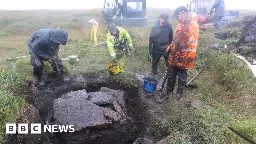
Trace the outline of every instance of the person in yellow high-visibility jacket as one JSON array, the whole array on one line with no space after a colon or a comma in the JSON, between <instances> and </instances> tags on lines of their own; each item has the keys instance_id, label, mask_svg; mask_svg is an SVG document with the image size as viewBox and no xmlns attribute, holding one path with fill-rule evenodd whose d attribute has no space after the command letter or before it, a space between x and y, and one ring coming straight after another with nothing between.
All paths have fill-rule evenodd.
<instances>
[{"instance_id":1,"label":"person in yellow high-visibility jacket","mask_svg":"<svg viewBox=\"0 0 256 144\"><path fill-rule=\"evenodd\" d=\"M108 29L107 40L106 42L110 56L112 56L113 60L114 61L119 63L119 66L121 73L124 69L125 54L130 54L134 50L131 37L125 29L121 27L117 26L113 23L112 23L108 25Z\"/></svg>"}]
</instances>

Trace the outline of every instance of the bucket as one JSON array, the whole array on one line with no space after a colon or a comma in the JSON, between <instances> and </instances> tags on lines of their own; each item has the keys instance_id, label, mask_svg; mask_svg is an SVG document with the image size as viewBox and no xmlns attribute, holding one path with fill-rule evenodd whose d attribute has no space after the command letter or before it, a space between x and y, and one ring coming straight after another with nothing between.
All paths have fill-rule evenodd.
<instances>
[{"instance_id":1,"label":"bucket","mask_svg":"<svg viewBox=\"0 0 256 144\"><path fill-rule=\"evenodd\" d=\"M105 67L108 72L112 75L116 75L120 73L121 73L120 67L118 63L116 62L111 61L107 63Z\"/></svg>"},{"instance_id":2,"label":"bucket","mask_svg":"<svg viewBox=\"0 0 256 144\"><path fill-rule=\"evenodd\" d=\"M156 87L158 83L158 81L150 77L146 77L142 79L144 79L144 90L150 93L154 92L156 89Z\"/></svg>"},{"instance_id":3,"label":"bucket","mask_svg":"<svg viewBox=\"0 0 256 144\"><path fill-rule=\"evenodd\" d=\"M73 65L74 64L78 62L78 57L74 55L70 56L69 57L69 63Z\"/></svg>"}]
</instances>

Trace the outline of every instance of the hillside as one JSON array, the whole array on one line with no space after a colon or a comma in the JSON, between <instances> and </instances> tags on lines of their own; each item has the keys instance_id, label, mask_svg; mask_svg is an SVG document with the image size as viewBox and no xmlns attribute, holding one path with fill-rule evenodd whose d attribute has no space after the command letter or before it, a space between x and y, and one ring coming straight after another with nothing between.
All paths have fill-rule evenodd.
<instances>
[{"instance_id":1,"label":"hillside","mask_svg":"<svg viewBox=\"0 0 256 144\"><path fill-rule=\"evenodd\" d=\"M123 26L133 38L133 42L136 49L135 54L127 57L124 72L116 76L110 76L105 69L105 64L111 60L106 46L102 45L93 47L89 39L89 34L91 26L88 21L95 18L99 23L99 32L98 37L99 41L104 41L107 30L99 8L94 10L56 11L44 10L46 11L0 11L0 91L0 117L1 121L0 126L0 142L4 141L5 133L5 123L19 122L25 119L31 109L31 105L37 109L43 123L45 123L46 115L52 106L52 101L60 97L65 92L76 91L86 88L88 92L94 92L102 87L106 87L124 91L128 114L134 119L138 130L126 143L132 143L137 138L142 138L147 136L157 144L171 143L245 143L244 140L229 130L226 126L232 126L256 141L256 87L255 78L251 73L246 64L232 55L229 51L221 50L215 50L210 48L211 44L219 43L224 44L229 42L215 39L213 30L200 31L199 45L197 55L196 68L207 67L202 73L193 83L198 89L186 89L185 96L181 102L177 103L172 99L168 102L163 104L159 104L154 101L154 97L157 97L157 93L152 97L146 98L142 84L136 77L136 75L145 75L151 71L151 65L149 60L148 45L148 37L153 24L163 10L159 9L151 9L146 12L151 16L148 25L142 27L132 26ZM57 27L62 28L68 31L69 36L67 45L61 46L61 50L59 54L64 59L71 55L78 55L79 61L76 65L71 65L66 61L63 62L66 70L65 78L75 81L60 82L51 77L47 73L51 72L50 64L45 63L44 75L44 79L49 81L49 85L37 90L33 89L32 82L32 68L28 57L16 59L15 57L28 56L27 40L34 31L41 28L55 28ZM163 76L166 68L162 59L159 68L161 78ZM43 135L41 136L54 143L58 143L55 136ZM189 80L198 72L194 69L189 72ZM172 19L171 23L175 29L177 22ZM24 137L20 141L27 141ZM58 93L53 96L51 92ZM170 16L173 11L169 10ZM7 58L14 58L10 60Z\"/></svg>"}]
</instances>

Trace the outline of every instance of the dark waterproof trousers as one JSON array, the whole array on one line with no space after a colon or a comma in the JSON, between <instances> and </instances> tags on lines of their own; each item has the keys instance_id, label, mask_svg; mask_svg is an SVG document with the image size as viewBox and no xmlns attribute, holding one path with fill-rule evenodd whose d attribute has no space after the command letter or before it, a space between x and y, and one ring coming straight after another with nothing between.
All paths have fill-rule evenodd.
<instances>
[{"instance_id":1,"label":"dark waterproof trousers","mask_svg":"<svg viewBox=\"0 0 256 144\"><path fill-rule=\"evenodd\" d=\"M166 64L167 66L168 64L168 56L163 53L162 54L160 53L154 54L153 52L152 59L152 72L153 74L157 74L157 70L159 61L162 56L164 57Z\"/></svg>"},{"instance_id":2,"label":"dark waterproof trousers","mask_svg":"<svg viewBox=\"0 0 256 144\"><path fill-rule=\"evenodd\" d=\"M176 81L176 77L178 76L178 85L177 92L175 93L180 94L182 95L186 85L188 75L187 72L189 70L183 70L178 68L171 65L168 66L167 88L167 93L170 93L174 91L174 89Z\"/></svg>"},{"instance_id":3,"label":"dark waterproof trousers","mask_svg":"<svg viewBox=\"0 0 256 144\"><path fill-rule=\"evenodd\" d=\"M214 16L213 18L215 30L219 30L220 29L222 24L221 24L220 20L221 22L222 16Z\"/></svg>"},{"instance_id":4,"label":"dark waterproof trousers","mask_svg":"<svg viewBox=\"0 0 256 144\"><path fill-rule=\"evenodd\" d=\"M30 56L30 61L33 68L33 73L36 77L40 78L42 77L43 67L44 69L44 64L43 60L38 57L34 52L29 52ZM54 61L56 62L52 62L51 65L53 69L54 72L58 72L58 68L59 70L59 72L63 72L62 60L57 56L56 60Z\"/></svg>"}]
</instances>

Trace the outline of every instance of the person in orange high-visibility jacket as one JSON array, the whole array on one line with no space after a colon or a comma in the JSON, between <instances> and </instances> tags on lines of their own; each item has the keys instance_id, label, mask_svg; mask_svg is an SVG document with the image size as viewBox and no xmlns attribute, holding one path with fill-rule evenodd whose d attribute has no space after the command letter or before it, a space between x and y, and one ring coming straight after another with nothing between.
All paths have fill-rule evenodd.
<instances>
[{"instance_id":1,"label":"person in orange high-visibility jacket","mask_svg":"<svg viewBox=\"0 0 256 144\"><path fill-rule=\"evenodd\" d=\"M169 53L168 63L168 67L167 92L167 99L169 95L173 93L175 85L176 80L176 76L178 76L178 87L176 93L176 97L179 101L182 96L184 89L186 85L187 79L188 76L187 71L193 68L196 55L197 46L199 34L199 27L196 21L196 19L193 19L189 13L187 8L183 6L179 6L175 11L173 17L176 17L179 23L178 24L174 35L174 39L173 41L169 46L166 51L167 52Z\"/></svg>"}]
</instances>

